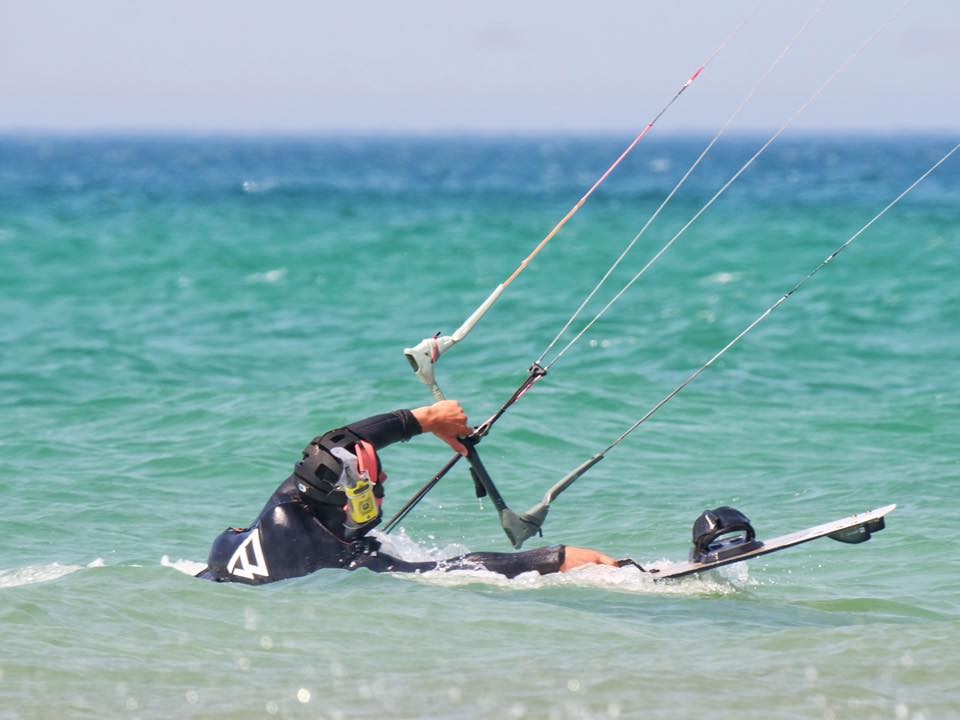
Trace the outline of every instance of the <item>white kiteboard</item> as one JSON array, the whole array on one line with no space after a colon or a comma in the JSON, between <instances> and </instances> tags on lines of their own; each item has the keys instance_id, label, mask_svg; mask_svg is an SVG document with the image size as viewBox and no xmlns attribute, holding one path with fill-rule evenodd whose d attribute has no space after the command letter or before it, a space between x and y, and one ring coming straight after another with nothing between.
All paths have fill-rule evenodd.
<instances>
[{"instance_id":1,"label":"white kiteboard","mask_svg":"<svg viewBox=\"0 0 960 720\"><path fill-rule=\"evenodd\" d=\"M619 561L620 566L632 565L651 575L655 581L683 577L726 565L751 559L824 537L830 537L841 542L857 544L869 540L873 533L885 529L884 517L896 508L895 503L870 511L857 514L810 528L764 541L743 534L729 539L720 538L708 547L699 560L676 563L664 568L644 568L630 558Z\"/></svg>"}]
</instances>

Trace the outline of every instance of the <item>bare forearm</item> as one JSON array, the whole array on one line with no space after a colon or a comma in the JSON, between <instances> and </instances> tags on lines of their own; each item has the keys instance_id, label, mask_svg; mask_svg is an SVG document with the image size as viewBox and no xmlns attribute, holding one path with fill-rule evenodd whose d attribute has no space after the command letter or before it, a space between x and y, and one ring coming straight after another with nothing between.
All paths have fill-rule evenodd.
<instances>
[{"instance_id":1,"label":"bare forearm","mask_svg":"<svg viewBox=\"0 0 960 720\"><path fill-rule=\"evenodd\" d=\"M458 439L469 435L472 431L467 422L467 416L463 408L457 401L445 400L433 404L415 409L412 413L424 432L431 432L449 444L460 454L466 454L466 449Z\"/></svg>"}]
</instances>

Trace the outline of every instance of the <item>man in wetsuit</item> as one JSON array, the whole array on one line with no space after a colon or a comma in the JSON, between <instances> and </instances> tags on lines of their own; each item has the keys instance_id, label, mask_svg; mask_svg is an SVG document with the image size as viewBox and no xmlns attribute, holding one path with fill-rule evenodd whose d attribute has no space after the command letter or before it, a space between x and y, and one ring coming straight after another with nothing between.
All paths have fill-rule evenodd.
<instances>
[{"instance_id":1,"label":"man in wetsuit","mask_svg":"<svg viewBox=\"0 0 960 720\"><path fill-rule=\"evenodd\" d=\"M382 498L382 475L376 450L430 431L463 455L467 450L457 438L471 434L463 408L455 401L441 401L430 406L373 416L313 439L292 473L275 491L250 528L229 528L214 540L206 568L197 577L223 582L229 581L257 584L306 575L323 568L368 569L378 572L412 572L434 570L485 569L511 577L533 570L542 574L565 571L587 564L615 565L613 558L592 550L561 545L514 553L471 553L441 561L409 562L380 552L380 543L367 533L379 519L379 512L371 523L357 525L346 512L347 500L341 481L345 458L358 458Z\"/></svg>"}]
</instances>

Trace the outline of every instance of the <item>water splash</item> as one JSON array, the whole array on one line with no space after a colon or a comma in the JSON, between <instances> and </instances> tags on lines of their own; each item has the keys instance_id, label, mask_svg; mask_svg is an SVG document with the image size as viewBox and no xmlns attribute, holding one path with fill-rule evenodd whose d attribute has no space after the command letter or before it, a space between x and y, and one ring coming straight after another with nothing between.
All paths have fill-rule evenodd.
<instances>
[{"instance_id":1,"label":"water splash","mask_svg":"<svg viewBox=\"0 0 960 720\"><path fill-rule=\"evenodd\" d=\"M100 557L86 565L79 565L63 564L56 562L50 564L33 566L4 570L0 570L0 589L4 589L52 581L86 568L104 567L105 563Z\"/></svg>"},{"instance_id":2,"label":"water splash","mask_svg":"<svg viewBox=\"0 0 960 720\"><path fill-rule=\"evenodd\" d=\"M488 570L476 569L439 570L415 574L397 573L402 577L412 578L416 581L446 587L457 587L476 583L513 590L532 590L555 587L577 587L601 589L618 592L692 595L703 594L727 594L735 592L750 581L746 563L737 563L713 571L705 575L656 584L650 575L632 567L616 568L605 566L585 566L569 572L541 575L533 571L510 578ZM438 561L470 552L465 546L453 544L442 547L427 547L420 545L402 531L389 535L376 534L382 543L384 551L408 561ZM661 560L644 567L664 569L672 565L669 561Z\"/></svg>"},{"instance_id":3,"label":"water splash","mask_svg":"<svg viewBox=\"0 0 960 720\"><path fill-rule=\"evenodd\" d=\"M161 566L171 568L188 575L194 576L203 570L207 567L206 563L185 559L179 559L172 561L168 555L163 555L160 561Z\"/></svg>"},{"instance_id":4,"label":"water splash","mask_svg":"<svg viewBox=\"0 0 960 720\"><path fill-rule=\"evenodd\" d=\"M409 578L418 582L445 587L456 587L479 584L511 590L536 590L562 587L599 589L614 592L637 594L680 595L724 595L736 593L746 582L746 569L731 572L725 567L705 575L658 583L649 575L635 568L617 568L593 565L583 567L564 573L541 575L533 571L511 578L486 570L441 570L412 574L398 574L398 577ZM667 567L670 563L653 564Z\"/></svg>"}]
</instances>

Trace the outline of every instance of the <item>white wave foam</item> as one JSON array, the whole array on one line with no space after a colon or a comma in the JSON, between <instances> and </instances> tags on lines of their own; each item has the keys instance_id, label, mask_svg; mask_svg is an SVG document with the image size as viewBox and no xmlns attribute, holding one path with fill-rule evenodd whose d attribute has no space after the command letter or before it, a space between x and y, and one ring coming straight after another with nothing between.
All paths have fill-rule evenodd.
<instances>
[{"instance_id":1,"label":"white wave foam","mask_svg":"<svg viewBox=\"0 0 960 720\"><path fill-rule=\"evenodd\" d=\"M242 183L242 191L249 194L258 194L268 192L276 187L278 183L275 180L269 179L267 180L244 180Z\"/></svg>"},{"instance_id":2,"label":"white wave foam","mask_svg":"<svg viewBox=\"0 0 960 720\"><path fill-rule=\"evenodd\" d=\"M707 282L712 284L725 285L739 281L741 274L733 272L725 272L721 271L713 274L706 279Z\"/></svg>"},{"instance_id":3,"label":"white wave foam","mask_svg":"<svg viewBox=\"0 0 960 720\"><path fill-rule=\"evenodd\" d=\"M55 580L85 568L105 567L105 562L100 557L86 565L72 565L56 562L49 564L5 570L0 570L0 589L29 585Z\"/></svg>"},{"instance_id":4,"label":"white wave foam","mask_svg":"<svg viewBox=\"0 0 960 720\"><path fill-rule=\"evenodd\" d=\"M398 577L407 578L433 585L452 587L480 584L516 590L532 590L557 587L572 587L601 589L614 592L681 595L730 594L736 592L741 582L720 570L710 575L698 576L657 583L652 576L632 567L616 568L607 566L589 565L564 573L541 575L535 572L524 573L511 579L499 574L484 570L433 571L415 574L397 573Z\"/></svg>"},{"instance_id":5,"label":"white wave foam","mask_svg":"<svg viewBox=\"0 0 960 720\"><path fill-rule=\"evenodd\" d=\"M160 561L161 566L171 568L188 575L193 576L205 569L207 567L206 563L199 562L185 559L179 559L172 561L168 555L163 555Z\"/></svg>"},{"instance_id":6,"label":"white wave foam","mask_svg":"<svg viewBox=\"0 0 960 720\"><path fill-rule=\"evenodd\" d=\"M659 583L654 582L653 577L633 567L616 568L607 566L588 565L566 573L543 575L534 572L524 573L511 579L487 570L477 569L440 570L414 574L397 573L397 576L446 587L463 586L476 583L519 590L527 590L565 586L596 588L620 592L674 594L731 594L748 582L747 563L738 563L715 570L708 574ZM468 553L468 548L458 544L428 548L419 544L402 531L394 535L375 534L386 553L410 561L438 561ZM672 565L670 561L663 560L644 566L649 569L656 568L663 570Z\"/></svg>"},{"instance_id":7,"label":"white wave foam","mask_svg":"<svg viewBox=\"0 0 960 720\"><path fill-rule=\"evenodd\" d=\"M256 273L249 275L245 278L246 282L251 283L264 283L271 284L281 282L286 278L288 271L286 268L276 268L260 273Z\"/></svg>"},{"instance_id":8,"label":"white wave foam","mask_svg":"<svg viewBox=\"0 0 960 720\"><path fill-rule=\"evenodd\" d=\"M462 544L449 544L442 547L434 546L429 548L421 545L407 535L405 530L401 529L395 534L387 535L378 531L371 533L381 544L382 551L389 555L411 562L436 561L465 554L470 551Z\"/></svg>"}]
</instances>

